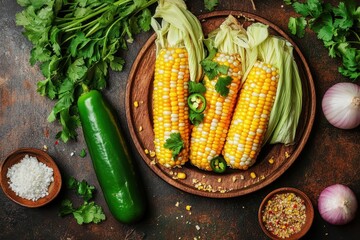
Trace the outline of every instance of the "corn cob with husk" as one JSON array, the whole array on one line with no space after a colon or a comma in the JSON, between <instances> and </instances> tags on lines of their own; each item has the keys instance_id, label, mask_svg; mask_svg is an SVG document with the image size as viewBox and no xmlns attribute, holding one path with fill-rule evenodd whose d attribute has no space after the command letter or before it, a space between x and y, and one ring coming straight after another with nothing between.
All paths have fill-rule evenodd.
<instances>
[{"instance_id":1,"label":"corn cob with husk","mask_svg":"<svg viewBox=\"0 0 360 240\"><path fill-rule=\"evenodd\" d=\"M152 26L157 34L156 45L157 54L155 64L153 98L154 145L158 162L165 167L179 167L188 161L189 149L190 127L187 102L189 81L199 81L202 75L202 70L200 62L204 57L203 37L201 25L197 18L188 11L185 4L182 0L160 0L155 13L152 19ZM156 21L155 18L162 18L161 24Z\"/></svg>"},{"instance_id":2,"label":"corn cob with husk","mask_svg":"<svg viewBox=\"0 0 360 240\"><path fill-rule=\"evenodd\" d=\"M202 62L205 72L203 83L206 89L204 96L206 100L206 107L203 113L203 120L199 124L194 126L191 133L190 150L190 163L203 170L211 171L212 169L210 164L211 160L221 154L236 101L238 92L241 84L241 78L245 69L242 66L242 62L245 58L246 36L246 31L231 14L221 25L220 27L209 34L208 39L205 40L206 44L210 50L210 55Z\"/></svg>"},{"instance_id":3,"label":"corn cob with husk","mask_svg":"<svg viewBox=\"0 0 360 240\"><path fill-rule=\"evenodd\" d=\"M268 30L266 25L256 23L248 27L247 31L249 38L249 53L247 57L248 70L245 74L245 80L243 84L226 140L223 151L223 155L228 165L232 168L245 170L254 164L262 146L267 142L276 143L292 144L295 139L295 135L299 117L301 112L302 98L302 94L301 83L296 64L293 58L291 45L285 40L281 38L273 36L268 36ZM256 36L267 36L261 39Z\"/></svg>"}]
</instances>

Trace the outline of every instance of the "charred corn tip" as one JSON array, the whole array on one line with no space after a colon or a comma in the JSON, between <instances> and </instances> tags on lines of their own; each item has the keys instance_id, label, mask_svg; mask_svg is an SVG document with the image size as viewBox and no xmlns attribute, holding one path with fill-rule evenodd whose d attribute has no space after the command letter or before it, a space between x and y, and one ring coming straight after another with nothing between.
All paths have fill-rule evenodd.
<instances>
[{"instance_id":1,"label":"charred corn tip","mask_svg":"<svg viewBox=\"0 0 360 240\"><path fill-rule=\"evenodd\" d=\"M190 153L190 162L197 167L204 170L211 171L210 161L216 156L220 155L224 144L230 123L236 100L237 94L241 84L241 77L242 77L240 56L236 54L234 55L230 55L222 53L217 53L214 58L213 61L221 65L229 66L227 75L231 77L232 81L230 85L230 90L228 96L224 97L219 94L215 89L215 85L217 81L218 77L213 80L210 80L205 77L205 85L206 89L205 96L207 102L203 121L198 126L194 126L191 136Z\"/></svg>"},{"instance_id":2,"label":"charred corn tip","mask_svg":"<svg viewBox=\"0 0 360 240\"><path fill-rule=\"evenodd\" d=\"M189 77L188 56L185 48L170 48L160 50L155 63L155 70L153 96L153 111L154 131L155 139L154 137L155 150L158 162L166 167L182 166L188 159L188 142L190 134L188 116L188 109L187 104L188 90L187 92ZM173 132L179 132L183 141L184 141L185 147L177 157L176 159L172 159L172 152L168 149L164 148L164 144Z\"/></svg>"},{"instance_id":3,"label":"charred corn tip","mask_svg":"<svg viewBox=\"0 0 360 240\"><path fill-rule=\"evenodd\" d=\"M224 157L228 164L232 168L241 169L245 170L255 163L256 158L260 150L269 119L271 110L274 102L277 88L277 83L279 78L278 71L275 67L261 62L257 62L250 71L248 76L240 92L240 94L226 141L223 152Z\"/></svg>"}]
</instances>

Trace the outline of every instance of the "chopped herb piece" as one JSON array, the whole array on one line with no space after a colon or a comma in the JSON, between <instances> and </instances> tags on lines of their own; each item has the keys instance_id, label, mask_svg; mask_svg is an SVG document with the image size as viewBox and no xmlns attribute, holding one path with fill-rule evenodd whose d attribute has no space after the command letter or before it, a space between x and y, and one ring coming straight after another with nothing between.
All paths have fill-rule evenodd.
<instances>
[{"instance_id":1,"label":"chopped herb piece","mask_svg":"<svg viewBox=\"0 0 360 240\"><path fill-rule=\"evenodd\" d=\"M172 151L172 158L175 159L177 159L176 158L183 148L184 147L184 143L181 137L180 133L171 133L169 138L166 141L164 145L164 147Z\"/></svg>"},{"instance_id":2,"label":"chopped herb piece","mask_svg":"<svg viewBox=\"0 0 360 240\"><path fill-rule=\"evenodd\" d=\"M85 149L82 149L80 152L79 156L82 158L84 158L87 154Z\"/></svg>"},{"instance_id":3,"label":"chopped herb piece","mask_svg":"<svg viewBox=\"0 0 360 240\"><path fill-rule=\"evenodd\" d=\"M204 5L206 10L211 11L213 11L218 4L220 2L217 0L204 0Z\"/></svg>"},{"instance_id":4,"label":"chopped herb piece","mask_svg":"<svg viewBox=\"0 0 360 240\"><path fill-rule=\"evenodd\" d=\"M191 81L189 83L189 91L190 95L192 93L198 93L202 94L206 92L206 90L205 86L201 83L200 82L198 83Z\"/></svg>"},{"instance_id":5,"label":"chopped herb piece","mask_svg":"<svg viewBox=\"0 0 360 240\"><path fill-rule=\"evenodd\" d=\"M227 87L231 84L232 78L230 76L226 76L224 77L219 77L215 85L215 89L221 96L225 97L227 96L229 92L229 88Z\"/></svg>"}]
</instances>

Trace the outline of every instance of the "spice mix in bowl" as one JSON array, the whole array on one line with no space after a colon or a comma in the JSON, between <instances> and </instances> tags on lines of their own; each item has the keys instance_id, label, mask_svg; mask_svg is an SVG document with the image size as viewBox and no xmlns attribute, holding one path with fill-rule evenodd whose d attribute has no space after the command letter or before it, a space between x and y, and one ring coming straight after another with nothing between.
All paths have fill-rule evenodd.
<instances>
[{"instance_id":1,"label":"spice mix in bowl","mask_svg":"<svg viewBox=\"0 0 360 240\"><path fill-rule=\"evenodd\" d=\"M260 225L265 234L272 239L298 239L304 236L310 228L312 224L314 216L314 210L310 199L301 191L297 189L288 187L274 190L265 197L260 206L258 214L259 222Z\"/></svg>"},{"instance_id":2,"label":"spice mix in bowl","mask_svg":"<svg viewBox=\"0 0 360 240\"><path fill-rule=\"evenodd\" d=\"M53 159L45 152L39 149L31 148L21 148L11 153L6 157L1 166L1 186L5 194L12 200L20 205L33 208L42 206L53 200L58 194L61 188L62 182L60 172Z\"/></svg>"}]
</instances>

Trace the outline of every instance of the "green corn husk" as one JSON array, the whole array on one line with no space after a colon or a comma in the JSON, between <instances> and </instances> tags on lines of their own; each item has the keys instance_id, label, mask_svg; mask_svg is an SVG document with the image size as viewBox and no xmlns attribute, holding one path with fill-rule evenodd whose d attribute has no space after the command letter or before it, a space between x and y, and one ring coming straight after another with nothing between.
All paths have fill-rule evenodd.
<instances>
[{"instance_id":1,"label":"green corn husk","mask_svg":"<svg viewBox=\"0 0 360 240\"><path fill-rule=\"evenodd\" d=\"M203 41L209 50L215 49L219 52L231 55L234 54L239 54L242 61L242 72L244 73L246 69L245 60L246 60L245 53L245 48L249 48L247 35L246 31L243 27L233 15L229 15L220 26L208 34L208 37Z\"/></svg>"},{"instance_id":2,"label":"green corn husk","mask_svg":"<svg viewBox=\"0 0 360 240\"><path fill-rule=\"evenodd\" d=\"M277 91L275 101L271 112L268 126L263 143L271 143L269 144L281 143L288 145L295 143L295 137L300 115L302 110L302 87L297 65L293 56L293 47L288 41L280 37L266 34L268 26L260 23L255 23L248 27L247 31L249 39L249 47L247 57L247 69L251 69L255 62L259 60L272 65L278 68L280 77L278 83Z\"/></svg>"},{"instance_id":3,"label":"green corn husk","mask_svg":"<svg viewBox=\"0 0 360 240\"><path fill-rule=\"evenodd\" d=\"M161 48L176 47L184 47L188 50L189 61L190 81L199 81L202 77L202 68L200 64L201 60L205 58L205 52L203 44L203 40L204 38L200 21L189 11L187 9L186 5L183 0L159 0L158 5L152 19L151 24L157 35L156 44L157 53ZM155 20L157 18L162 18L161 24Z\"/></svg>"}]
</instances>

